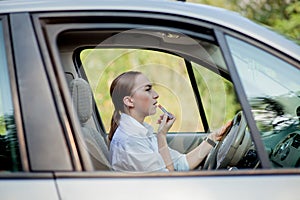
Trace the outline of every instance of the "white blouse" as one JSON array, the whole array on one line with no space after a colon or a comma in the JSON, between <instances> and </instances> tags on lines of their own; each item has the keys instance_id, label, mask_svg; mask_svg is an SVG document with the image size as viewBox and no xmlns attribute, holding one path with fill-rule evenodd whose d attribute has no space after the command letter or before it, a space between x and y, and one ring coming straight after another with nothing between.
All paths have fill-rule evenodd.
<instances>
[{"instance_id":1,"label":"white blouse","mask_svg":"<svg viewBox=\"0 0 300 200\"><path fill-rule=\"evenodd\" d=\"M121 116L119 125L116 131L110 144L110 160L113 170L120 171L146 172L163 171L168 171L164 162L158 150L157 136L153 132L153 127L146 123L141 124L129 115L122 113ZM169 148L175 171L185 171L189 170L189 166L185 154L182 154L175 150Z\"/></svg>"}]
</instances>

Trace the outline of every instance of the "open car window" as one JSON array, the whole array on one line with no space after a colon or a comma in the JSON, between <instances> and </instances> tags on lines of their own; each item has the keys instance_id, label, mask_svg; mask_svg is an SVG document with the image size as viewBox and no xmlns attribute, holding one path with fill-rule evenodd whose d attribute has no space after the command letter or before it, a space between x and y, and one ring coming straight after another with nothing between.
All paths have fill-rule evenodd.
<instances>
[{"instance_id":1,"label":"open car window","mask_svg":"<svg viewBox=\"0 0 300 200\"><path fill-rule=\"evenodd\" d=\"M150 80L153 84L153 88L157 91L160 97L157 101L165 107L177 117L177 123L171 128L170 132L205 132L202 124L193 90L183 58L170 54L158 51L137 49L106 49L86 49L82 51L80 55L83 65L83 67L93 91L97 107L106 130L109 130L112 113L114 109L109 93L111 81L120 74L127 71L140 71L147 75ZM155 115L148 117L147 122L156 127L157 120L162 113L158 111Z\"/></svg>"},{"instance_id":2,"label":"open car window","mask_svg":"<svg viewBox=\"0 0 300 200\"><path fill-rule=\"evenodd\" d=\"M164 33L146 29L142 30L124 31L107 38L95 46L80 47L73 56L80 76L87 80L91 87L95 104L95 112L94 123L101 129L104 136L107 134L110 128L111 119L114 109L111 98L109 93L112 80L120 74L127 71L139 71L145 74L151 81L155 90L159 95L159 103L176 116L176 121L170 130L168 136L168 142L170 147L182 153L188 153L200 144L205 136L210 132L219 128L234 117L241 108L234 91L233 85L225 67L222 55L218 46L206 40L197 40L185 35L180 35ZM146 122L152 125L156 131L158 127L157 120L162 113L159 109L155 115L146 118ZM255 159L251 166L256 166L257 159ZM183 39L176 41L177 37L182 37ZM64 33L69 36L73 33ZM247 147L252 146L251 141ZM250 167L243 165L239 165L243 167ZM168 41L158 41L162 39ZM242 154L247 153L247 149ZM102 34L99 30L98 35Z\"/></svg>"},{"instance_id":3,"label":"open car window","mask_svg":"<svg viewBox=\"0 0 300 200\"><path fill-rule=\"evenodd\" d=\"M97 110L100 114L105 129L109 131L110 125L110 120L114 109L112 103L109 93L110 83L117 75L130 70L140 71L147 75L153 83L155 89L160 96L158 101L167 108L177 117L176 122L169 132L181 133L186 132L192 133L199 132L206 132L200 116L198 103L195 93L202 99L204 110L203 117L208 118L208 124L212 130L219 128L227 121L233 117L240 107L235 96L232 84L227 80L221 76L200 65L193 62L191 65L186 65L184 58L157 50L129 49L96 48L92 49L88 48L81 51L80 56L81 61L84 72L92 88L96 104ZM157 127L156 122L161 113L157 111L157 114L148 118L148 122ZM188 68L192 69L189 75ZM196 82L192 85L194 78Z\"/></svg>"},{"instance_id":4,"label":"open car window","mask_svg":"<svg viewBox=\"0 0 300 200\"><path fill-rule=\"evenodd\" d=\"M93 99L93 117L82 126L91 126L99 131L106 141L114 109L109 92L112 80L122 73L128 71L140 71L146 75L159 95L158 102L176 116L176 121L168 133L167 140L170 147L181 153L188 153L200 144L207 134L219 128L234 117L241 108L237 98L220 49L211 33L201 34L197 37L192 37L177 30L151 27L147 28L126 30L107 29L103 31L94 29L81 31L77 30L62 32L57 39L68 82L72 82L73 78L80 77L86 80L91 87ZM159 109L156 114L146 118L146 122L153 126L155 131L158 127L157 120L162 113ZM238 164L243 168L257 166L257 154L252 164ZM235 160L241 159L249 150L244 148L242 152ZM246 146L254 150L253 145L250 138ZM72 68L70 58L74 62ZM72 50L68 54L68 48ZM71 42L76 40L76 44ZM81 40L77 38L86 38Z\"/></svg>"},{"instance_id":5,"label":"open car window","mask_svg":"<svg viewBox=\"0 0 300 200\"><path fill-rule=\"evenodd\" d=\"M112 114L114 110L109 93L109 89L112 81L116 76L124 72L133 70L142 72L150 79L154 88L159 94L159 103L176 116L177 120L167 136L169 146L181 153L188 153L200 144L205 136L212 131L217 129L236 116L237 121L243 119L243 125L240 131L239 123L235 123L237 130L231 139L227 139L223 149L223 153L220 157L219 165L221 169L227 169L231 167L237 167L241 169L255 169L261 167L257 152L251 137L251 133L244 118L239 114L242 109L237 97L235 89L225 63L223 55L212 30L208 28L201 28L201 33L189 32L184 30L154 26L146 26L136 29L130 29L127 23L121 28L108 24L100 28L103 24L95 24L90 29L88 24L72 24L73 28L67 27L65 31L61 31L62 26L49 24L47 28L54 33L57 28L57 45L68 84L78 77L86 80L92 89L93 103L93 115L90 121L80 125L90 126L98 130L106 142ZM159 109L155 115L147 118L147 122L157 129L156 120L161 113ZM233 140L239 134L239 140Z\"/></svg>"},{"instance_id":6,"label":"open car window","mask_svg":"<svg viewBox=\"0 0 300 200\"><path fill-rule=\"evenodd\" d=\"M97 45L92 48L88 46L80 48L75 55L80 73L89 81L92 88L97 108L105 130L108 131L110 126L110 118L113 112L113 108L109 94L109 89L111 81L119 74L126 71L133 70L140 71L146 74L153 83L160 96L159 101L178 118L176 124L172 127L171 132L185 132L189 133L204 132L218 128L225 122L232 118L237 111L240 108L227 72L226 66L218 46L206 40L212 36L207 35L203 40L196 40L182 33L162 30L148 29L131 29L133 30L124 31L111 35L103 32L107 37L102 41L98 41ZM154 116L147 120L154 125L160 113ZM93 31L89 33L101 35L101 32ZM65 32L63 38L71 35Z\"/></svg>"}]
</instances>

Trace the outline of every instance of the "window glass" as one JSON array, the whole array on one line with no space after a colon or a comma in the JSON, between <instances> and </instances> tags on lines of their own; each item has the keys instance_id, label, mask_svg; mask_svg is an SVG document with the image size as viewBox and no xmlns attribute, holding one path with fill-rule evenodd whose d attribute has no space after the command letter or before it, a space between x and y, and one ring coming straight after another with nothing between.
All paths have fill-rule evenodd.
<instances>
[{"instance_id":1,"label":"window glass","mask_svg":"<svg viewBox=\"0 0 300 200\"><path fill-rule=\"evenodd\" d=\"M234 88L232 83L224 78L219 74L212 71L196 63L192 63L193 70L197 84L197 87L200 93L205 112L208 122L210 129L213 130L217 129L223 126L227 121L231 120L234 116L241 108L236 96Z\"/></svg>"},{"instance_id":2,"label":"window glass","mask_svg":"<svg viewBox=\"0 0 300 200\"><path fill-rule=\"evenodd\" d=\"M0 170L7 171L20 171L19 151L17 138L16 133L16 127L14 117L14 111L13 107L10 87L9 80L9 76L7 67L7 61L5 49L5 42L3 32L2 23L0 20L0 72L1 70L0 77Z\"/></svg>"},{"instance_id":3,"label":"window glass","mask_svg":"<svg viewBox=\"0 0 300 200\"><path fill-rule=\"evenodd\" d=\"M147 76L153 84L153 88L157 91L160 96L158 100L164 107L175 115L177 119L170 132L203 132L203 128L192 87L189 79L184 61L182 58L167 53L150 50L132 49L86 49L81 52L80 57L85 73L92 88L97 106L107 132L109 130L111 117L114 109L110 98L109 91L110 85L113 79L119 74L126 71L133 70L140 71L147 75ZM159 110L154 116L150 116L146 121L156 128L158 116L162 114Z\"/></svg>"},{"instance_id":4,"label":"window glass","mask_svg":"<svg viewBox=\"0 0 300 200\"><path fill-rule=\"evenodd\" d=\"M300 131L299 122L300 100L300 70L286 62L258 48L237 39L227 36L228 44L249 102L251 106L253 115L267 150L270 154L270 159L274 167L300 167Z\"/></svg>"}]
</instances>

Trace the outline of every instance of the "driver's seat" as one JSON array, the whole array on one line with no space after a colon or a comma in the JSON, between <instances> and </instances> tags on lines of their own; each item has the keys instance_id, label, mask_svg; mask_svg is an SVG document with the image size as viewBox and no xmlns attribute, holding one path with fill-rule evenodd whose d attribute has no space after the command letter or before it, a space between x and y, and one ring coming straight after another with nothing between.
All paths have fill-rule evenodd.
<instances>
[{"instance_id":1,"label":"driver's seat","mask_svg":"<svg viewBox=\"0 0 300 200\"><path fill-rule=\"evenodd\" d=\"M92 118L93 109L93 105L92 92L90 86L84 79L80 78L76 78L71 81L70 86L71 94L73 102L73 106L76 111L81 125L84 143L93 164L95 170L110 170L110 164L108 160L109 156L108 148L104 139L102 135L95 129L88 125L89 120Z\"/></svg>"}]
</instances>

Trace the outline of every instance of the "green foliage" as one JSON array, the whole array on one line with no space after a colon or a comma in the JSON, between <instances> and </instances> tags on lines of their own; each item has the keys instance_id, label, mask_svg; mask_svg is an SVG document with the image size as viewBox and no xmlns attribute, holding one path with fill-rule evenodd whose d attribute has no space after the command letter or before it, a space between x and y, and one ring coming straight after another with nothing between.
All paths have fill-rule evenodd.
<instances>
[{"instance_id":1,"label":"green foliage","mask_svg":"<svg viewBox=\"0 0 300 200\"><path fill-rule=\"evenodd\" d=\"M179 130L184 131L191 130L193 126L195 130L199 130L199 120L190 120L191 114L194 118L198 119L199 117L195 100L192 91L187 91L189 82L187 77L187 73L185 68L183 59L169 54L146 50L110 49L86 49L81 54L81 58L83 65L85 71L92 88L98 109L100 111L104 126L109 130L110 124L110 120L114 109L112 103L109 92L111 82L118 75L125 71L134 70L143 72L153 83L154 88L158 93L160 95L159 102L179 118L176 120L183 123L176 123L171 131ZM161 113L157 112L156 116L151 116L151 119L147 119L149 123L155 125L158 118ZM189 100L190 101L183 101L182 97ZM184 116L188 114L190 116Z\"/></svg>"},{"instance_id":2,"label":"green foliage","mask_svg":"<svg viewBox=\"0 0 300 200\"><path fill-rule=\"evenodd\" d=\"M4 120L4 116L0 116L0 135L2 135L6 133L5 123Z\"/></svg>"},{"instance_id":3,"label":"green foliage","mask_svg":"<svg viewBox=\"0 0 300 200\"><path fill-rule=\"evenodd\" d=\"M110 84L115 77L124 71L135 70L143 72L153 83L154 88L161 97L157 100L178 118L170 131L181 132L203 131L200 117L192 88L183 59L174 55L149 50L109 49L87 49L81 52L81 58L83 66L93 91L97 106L99 110L104 127L108 130L110 126L110 120L114 109L112 103L109 93ZM197 64L193 63L194 71L197 67L196 79L199 90L203 99L202 99L211 129L217 129L234 116L234 115L240 108L236 98L232 84L221 77ZM160 114L159 110L157 114L147 119L147 122L155 126Z\"/></svg>"},{"instance_id":4,"label":"green foliage","mask_svg":"<svg viewBox=\"0 0 300 200\"><path fill-rule=\"evenodd\" d=\"M3 115L5 116L0 116L0 147L0 170L17 171L21 170L21 165L19 153L19 145L17 137L17 132L14 117L13 115Z\"/></svg>"},{"instance_id":5,"label":"green foliage","mask_svg":"<svg viewBox=\"0 0 300 200\"><path fill-rule=\"evenodd\" d=\"M163 55L159 56L141 51L123 50L119 49L105 50L87 49L81 53L81 59L88 78L95 95L96 103L101 114L105 127L110 127L110 119L113 109L109 93L110 84L115 77L122 72L130 70L136 70L141 71L147 75L154 74L151 78L154 82L158 76L160 80L166 80L166 83L160 83L160 87L156 87L161 95L161 103L174 112L176 116L182 116L185 118L181 112L185 106L183 102L180 102L180 96L183 96L185 91L181 89L182 83L177 86L179 94L173 94L166 90L167 83L173 85L178 84L178 73L183 81L186 72L177 70L181 68L182 62L177 62L175 58ZM187 0L190 2L206 4L224 8L237 12L244 16L257 22L273 28L275 30L295 40L300 44L300 2L293 0L258 0L254 1L236 0ZM206 84L207 80L217 79L202 70L197 78L198 88L201 94L209 122L212 128L217 127L225 121L232 118L236 111L240 109L232 84L224 80L210 81L209 88ZM162 70L173 70L173 72L162 73ZM223 87L218 88L220 82L223 82ZM172 74L169 78L163 74ZM221 89L224 95L219 95ZM185 107L192 107L190 103ZM219 119L214 117L219 115ZM179 118L177 121L184 120ZM172 69L167 67L172 66Z\"/></svg>"},{"instance_id":6,"label":"green foliage","mask_svg":"<svg viewBox=\"0 0 300 200\"><path fill-rule=\"evenodd\" d=\"M220 0L187 0L190 2L206 4L223 8L235 11L248 18L252 20L265 25L271 27L276 31L295 41L296 43L300 44L300 1L296 0L258 0L254 1L236 0L228 0L224 1Z\"/></svg>"},{"instance_id":7,"label":"green foliage","mask_svg":"<svg viewBox=\"0 0 300 200\"><path fill-rule=\"evenodd\" d=\"M236 96L232 83L223 78L216 73L212 72L207 69L202 67L198 67L194 63L194 72L197 84L198 90L199 90L206 115L211 130L217 129L223 125L226 122L232 119L233 117L241 108Z\"/></svg>"},{"instance_id":8,"label":"green foliage","mask_svg":"<svg viewBox=\"0 0 300 200\"><path fill-rule=\"evenodd\" d=\"M251 1L247 4L240 6L238 11L242 11L245 15L247 17L253 20L271 27L280 33L285 35L289 38L293 39L300 45L300 1L288 1L276 0L278 1L270 0L266 0L264 1Z\"/></svg>"},{"instance_id":9,"label":"green foliage","mask_svg":"<svg viewBox=\"0 0 300 200\"><path fill-rule=\"evenodd\" d=\"M275 21L275 27L273 27L289 37L295 39L298 44L300 44L300 2L296 2L295 4L288 5L284 11L284 13L286 17L284 18L277 18Z\"/></svg>"}]
</instances>

